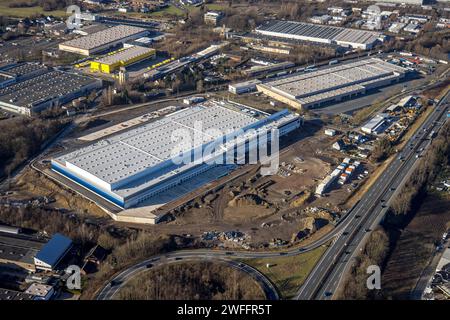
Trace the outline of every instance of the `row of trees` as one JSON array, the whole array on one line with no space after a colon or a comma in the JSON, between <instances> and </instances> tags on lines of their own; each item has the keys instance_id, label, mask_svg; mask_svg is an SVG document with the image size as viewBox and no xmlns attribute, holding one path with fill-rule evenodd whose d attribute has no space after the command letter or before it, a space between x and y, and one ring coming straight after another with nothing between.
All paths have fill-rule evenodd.
<instances>
[{"instance_id":1,"label":"row of trees","mask_svg":"<svg viewBox=\"0 0 450 320\"><path fill-rule=\"evenodd\" d=\"M33 7L38 6L42 7L44 11L62 10L74 2L73 0L31 0L27 1L23 1L11 2L8 7L14 8Z\"/></svg>"},{"instance_id":2,"label":"row of trees","mask_svg":"<svg viewBox=\"0 0 450 320\"><path fill-rule=\"evenodd\" d=\"M395 198L391 206L394 214L401 215L408 214L413 208L414 199L418 196L421 191L426 191L427 185L434 182L441 172L444 172L445 168L450 165L450 125L446 124L441 130L438 136L434 140L429 149L419 163L417 168L403 188L401 193Z\"/></svg>"}]
</instances>

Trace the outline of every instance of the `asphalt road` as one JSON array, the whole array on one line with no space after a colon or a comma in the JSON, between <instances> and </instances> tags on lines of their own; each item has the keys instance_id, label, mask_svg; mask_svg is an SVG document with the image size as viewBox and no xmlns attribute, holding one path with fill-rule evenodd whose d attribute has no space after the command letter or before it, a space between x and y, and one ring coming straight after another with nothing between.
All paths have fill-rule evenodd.
<instances>
[{"instance_id":1,"label":"asphalt road","mask_svg":"<svg viewBox=\"0 0 450 320\"><path fill-rule=\"evenodd\" d=\"M253 277L255 281L257 281L263 290L268 300L278 300L279 296L278 291L271 281L260 272L254 268L244 263L222 258L218 258L213 255L210 255L198 252L186 252L182 253L157 256L133 266L120 273L110 282L103 289L97 296L97 300L110 300L117 299L116 293L132 278L145 271L158 266L189 261L203 260L221 261L227 264L233 268L244 272Z\"/></svg>"},{"instance_id":2,"label":"asphalt road","mask_svg":"<svg viewBox=\"0 0 450 320\"><path fill-rule=\"evenodd\" d=\"M431 142L427 137L432 130L436 131L446 122L449 94L447 93L426 120L411 138L403 149L368 191L351 211L345 227L340 235L332 244L316 265L296 295L296 299L332 299L344 275L351 265L371 230L380 223L387 211L390 203L399 188L407 179L412 172L419 159L417 155L421 155Z\"/></svg>"}]
</instances>

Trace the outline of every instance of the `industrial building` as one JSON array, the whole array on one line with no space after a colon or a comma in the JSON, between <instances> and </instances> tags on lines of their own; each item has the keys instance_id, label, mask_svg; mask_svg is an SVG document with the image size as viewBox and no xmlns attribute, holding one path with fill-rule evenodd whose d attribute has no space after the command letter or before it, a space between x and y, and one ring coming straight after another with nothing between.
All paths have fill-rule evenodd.
<instances>
[{"instance_id":1,"label":"industrial building","mask_svg":"<svg viewBox=\"0 0 450 320\"><path fill-rule=\"evenodd\" d=\"M365 50L373 48L378 41L383 41L380 33L369 31L330 26L319 25L301 22L274 20L266 23L256 28L255 33L270 37L292 39L327 44L334 44L339 46L357 48Z\"/></svg>"},{"instance_id":2,"label":"industrial building","mask_svg":"<svg viewBox=\"0 0 450 320\"><path fill-rule=\"evenodd\" d=\"M39 63L12 63L4 66L0 67L0 89L15 83L19 81L22 81L47 72L49 68Z\"/></svg>"},{"instance_id":3,"label":"industrial building","mask_svg":"<svg viewBox=\"0 0 450 320\"><path fill-rule=\"evenodd\" d=\"M224 16L223 13L216 11L208 11L208 12L204 14L204 22L211 25L216 26L218 25Z\"/></svg>"},{"instance_id":4,"label":"industrial building","mask_svg":"<svg viewBox=\"0 0 450 320\"><path fill-rule=\"evenodd\" d=\"M337 65L328 66L317 71L296 73L258 84L257 89L267 95L277 100L287 104L295 108L314 108L331 103L353 98L364 94L369 90L395 83L403 79L406 73L406 69L389 63L377 58L369 58L348 63Z\"/></svg>"},{"instance_id":5,"label":"industrial building","mask_svg":"<svg viewBox=\"0 0 450 320\"><path fill-rule=\"evenodd\" d=\"M0 232L0 266L12 269L24 270L28 272L34 272L36 269L34 263L34 257L41 249L44 246L45 242L29 236L20 233L20 229L9 228L2 225Z\"/></svg>"},{"instance_id":6,"label":"industrial building","mask_svg":"<svg viewBox=\"0 0 450 320\"><path fill-rule=\"evenodd\" d=\"M371 134L379 134L383 132L387 127L389 124L386 120L390 117L386 114L378 114L361 127L361 131Z\"/></svg>"},{"instance_id":7,"label":"industrial building","mask_svg":"<svg viewBox=\"0 0 450 320\"><path fill-rule=\"evenodd\" d=\"M13 300L21 301L30 300L34 300L35 296L34 295L19 291L8 289L0 288L0 301Z\"/></svg>"},{"instance_id":8,"label":"industrial building","mask_svg":"<svg viewBox=\"0 0 450 320\"><path fill-rule=\"evenodd\" d=\"M417 5L423 5L424 1L425 0L383 0L383 2L390 3L406 4Z\"/></svg>"},{"instance_id":9,"label":"industrial building","mask_svg":"<svg viewBox=\"0 0 450 320\"><path fill-rule=\"evenodd\" d=\"M34 258L34 262L36 269L42 270L49 271L55 270L58 265L63 258L67 255L72 246L72 240L60 234L55 234L42 248L36 255Z\"/></svg>"},{"instance_id":10,"label":"industrial building","mask_svg":"<svg viewBox=\"0 0 450 320\"><path fill-rule=\"evenodd\" d=\"M279 136L284 135L300 126L300 117L286 110L270 115L248 107L228 102L207 101L189 108L179 110L155 121L97 142L88 146L51 160L53 170L120 208L128 208L133 207L217 166L226 166L222 164L217 164L216 160L230 156L236 159L234 154L238 147L249 148L249 141L259 135L267 135L269 140L272 129L279 129ZM202 155L202 161L185 161L181 163L174 161L174 149L184 155ZM183 130L183 135L188 141L182 144L172 139L172 133ZM202 154L207 150L215 150L214 154L206 155ZM201 123L201 129L195 126Z\"/></svg>"},{"instance_id":11,"label":"industrial building","mask_svg":"<svg viewBox=\"0 0 450 320\"><path fill-rule=\"evenodd\" d=\"M102 87L102 81L85 76L56 70L49 69L41 73L34 73L33 76L27 76L22 79L0 89L0 108L16 113L31 116L51 107L58 106L71 101L81 96L89 94L93 90L98 89Z\"/></svg>"},{"instance_id":12,"label":"industrial building","mask_svg":"<svg viewBox=\"0 0 450 320\"><path fill-rule=\"evenodd\" d=\"M230 92L234 94L241 94L255 91L257 90L256 85L261 83L261 81L257 79L253 79L255 80L249 80L249 81L232 84L229 85L229 92Z\"/></svg>"},{"instance_id":13,"label":"industrial building","mask_svg":"<svg viewBox=\"0 0 450 320\"><path fill-rule=\"evenodd\" d=\"M125 48L120 49L113 53L105 56L97 60L91 61L90 66L91 71L96 71L104 73L112 73L117 70L121 67L125 67L141 61L145 59L151 58L155 57L156 50L155 49L138 46L130 46Z\"/></svg>"},{"instance_id":14,"label":"industrial building","mask_svg":"<svg viewBox=\"0 0 450 320\"><path fill-rule=\"evenodd\" d=\"M107 29L74 39L59 44L59 50L87 56L107 50L129 41L145 36L148 32L146 29L138 27L122 25L118 25Z\"/></svg>"},{"instance_id":15,"label":"industrial building","mask_svg":"<svg viewBox=\"0 0 450 320\"><path fill-rule=\"evenodd\" d=\"M54 288L50 285L37 283L33 283L25 290L24 294L28 294L33 296L33 300L44 300L46 301L51 299L55 292Z\"/></svg>"},{"instance_id":16,"label":"industrial building","mask_svg":"<svg viewBox=\"0 0 450 320\"><path fill-rule=\"evenodd\" d=\"M271 73L274 72L291 68L295 66L296 65L292 62L287 61L283 62L266 65L259 65L250 67L250 68L243 71L244 74L249 77L252 77L260 75L267 73Z\"/></svg>"}]
</instances>

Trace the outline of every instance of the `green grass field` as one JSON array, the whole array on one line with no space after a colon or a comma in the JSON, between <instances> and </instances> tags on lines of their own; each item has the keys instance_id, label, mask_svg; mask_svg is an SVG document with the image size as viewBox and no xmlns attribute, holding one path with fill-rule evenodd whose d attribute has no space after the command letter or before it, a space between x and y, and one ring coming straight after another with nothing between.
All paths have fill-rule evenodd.
<instances>
[{"instance_id":1,"label":"green grass field","mask_svg":"<svg viewBox=\"0 0 450 320\"><path fill-rule=\"evenodd\" d=\"M288 299L293 297L298 289L305 280L315 265L327 248L326 246L322 246L314 250L296 256L269 258L242 260L242 261L252 266L268 277L276 286L284 299ZM270 268L265 267L267 263L271 264Z\"/></svg>"},{"instance_id":2,"label":"green grass field","mask_svg":"<svg viewBox=\"0 0 450 320\"><path fill-rule=\"evenodd\" d=\"M16 2L16 0L0 0L0 16L4 16L17 17L21 18L30 17L34 15L50 15L58 17L66 17L66 12L62 10L49 11L45 11L39 6L23 8L10 8L8 4Z\"/></svg>"},{"instance_id":3,"label":"green grass field","mask_svg":"<svg viewBox=\"0 0 450 320\"><path fill-rule=\"evenodd\" d=\"M151 17L155 17L174 16L184 16L184 11L174 6L171 5L161 10L156 11L149 14Z\"/></svg>"}]
</instances>

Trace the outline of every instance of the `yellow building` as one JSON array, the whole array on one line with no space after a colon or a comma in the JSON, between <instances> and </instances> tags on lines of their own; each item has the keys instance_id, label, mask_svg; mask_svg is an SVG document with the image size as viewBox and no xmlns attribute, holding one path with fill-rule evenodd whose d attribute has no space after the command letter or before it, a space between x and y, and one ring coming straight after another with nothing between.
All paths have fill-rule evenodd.
<instances>
[{"instance_id":1,"label":"yellow building","mask_svg":"<svg viewBox=\"0 0 450 320\"><path fill-rule=\"evenodd\" d=\"M101 58L94 61L91 61L90 66L91 71L105 73L109 74L114 72L121 67L125 67L146 59L154 57L156 53L155 49L137 46L131 46L126 48L113 52Z\"/></svg>"}]
</instances>

